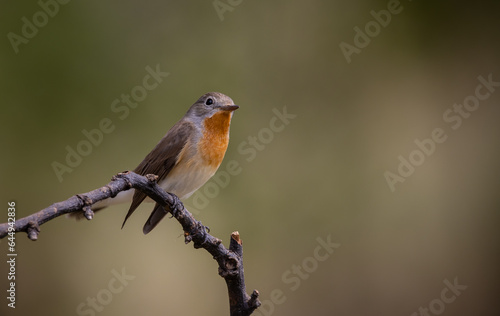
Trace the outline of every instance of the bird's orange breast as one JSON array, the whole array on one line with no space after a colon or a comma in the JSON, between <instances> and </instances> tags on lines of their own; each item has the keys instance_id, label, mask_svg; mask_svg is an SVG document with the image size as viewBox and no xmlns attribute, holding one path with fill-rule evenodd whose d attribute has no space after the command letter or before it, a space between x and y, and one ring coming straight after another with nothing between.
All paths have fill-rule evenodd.
<instances>
[{"instance_id":1,"label":"bird's orange breast","mask_svg":"<svg viewBox=\"0 0 500 316\"><path fill-rule=\"evenodd\" d=\"M199 150L204 162L212 167L217 168L221 163L224 157L229 141L229 131L231 116L232 113L227 111L219 111L211 117L205 119L203 123L203 132L198 147Z\"/></svg>"}]
</instances>

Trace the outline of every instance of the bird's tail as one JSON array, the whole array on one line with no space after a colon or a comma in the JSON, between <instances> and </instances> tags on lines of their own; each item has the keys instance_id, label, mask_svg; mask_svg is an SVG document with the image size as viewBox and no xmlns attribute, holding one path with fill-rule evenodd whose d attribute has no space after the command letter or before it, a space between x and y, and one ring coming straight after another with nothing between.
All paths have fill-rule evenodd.
<instances>
[{"instance_id":1,"label":"bird's tail","mask_svg":"<svg viewBox=\"0 0 500 316\"><path fill-rule=\"evenodd\" d=\"M152 212L145 224L143 228L143 232L144 234L148 234L151 230L155 228L158 223L163 219L163 217L169 212L163 208L160 204L156 203L155 207Z\"/></svg>"}]
</instances>

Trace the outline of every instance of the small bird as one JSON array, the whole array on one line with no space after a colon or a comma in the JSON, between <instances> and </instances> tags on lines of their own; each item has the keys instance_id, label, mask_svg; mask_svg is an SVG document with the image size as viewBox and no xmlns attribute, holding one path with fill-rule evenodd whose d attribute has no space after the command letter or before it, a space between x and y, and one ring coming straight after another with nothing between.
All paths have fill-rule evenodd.
<instances>
[{"instance_id":1,"label":"small bird","mask_svg":"<svg viewBox=\"0 0 500 316\"><path fill-rule=\"evenodd\" d=\"M167 192L172 193L182 199L187 198L203 185L215 174L223 159L228 146L230 123L234 111L239 108L230 97L218 92L210 92L200 97L189 109L186 113L166 134L153 149L133 171L139 175L154 174L158 176L158 185ZM97 202L94 206L96 210L115 204L131 201L130 207L122 225L122 228L129 217L148 196L137 190L127 190L119 193L116 197ZM149 233L161 220L166 214L161 205L156 204L143 229L144 234Z\"/></svg>"}]
</instances>

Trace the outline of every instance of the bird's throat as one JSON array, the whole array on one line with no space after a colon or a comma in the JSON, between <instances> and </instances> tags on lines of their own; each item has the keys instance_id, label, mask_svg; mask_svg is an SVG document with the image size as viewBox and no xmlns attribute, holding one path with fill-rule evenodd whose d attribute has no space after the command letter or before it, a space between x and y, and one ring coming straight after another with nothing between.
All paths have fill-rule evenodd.
<instances>
[{"instance_id":1,"label":"bird's throat","mask_svg":"<svg viewBox=\"0 0 500 316\"><path fill-rule=\"evenodd\" d=\"M204 125L202 138L199 143L198 150L206 163L216 168L220 165L224 157L229 141L229 130L232 112L225 111L221 111L206 119L203 122Z\"/></svg>"}]
</instances>

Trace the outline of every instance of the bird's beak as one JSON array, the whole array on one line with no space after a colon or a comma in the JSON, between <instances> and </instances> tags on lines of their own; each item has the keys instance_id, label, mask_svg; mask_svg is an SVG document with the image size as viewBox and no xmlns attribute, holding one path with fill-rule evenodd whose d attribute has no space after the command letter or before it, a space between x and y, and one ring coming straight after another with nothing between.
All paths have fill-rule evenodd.
<instances>
[{"instance_id":1,"label":"bird's beak","mask_svg":"<svg viewBox=\"0 0 500 316\"><path fill-rule=\"evenodd\" d=\"M228 105L224 106L220 106L220 110L227 111L231 112L239 108L239 106L237 105Z\"/></svg>"}]
</instances>

